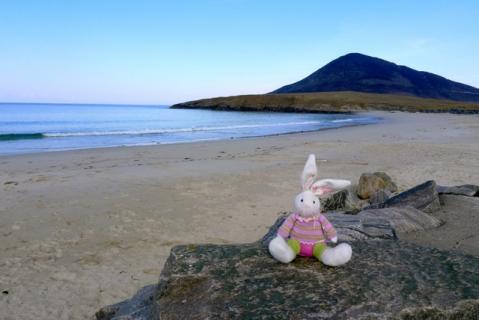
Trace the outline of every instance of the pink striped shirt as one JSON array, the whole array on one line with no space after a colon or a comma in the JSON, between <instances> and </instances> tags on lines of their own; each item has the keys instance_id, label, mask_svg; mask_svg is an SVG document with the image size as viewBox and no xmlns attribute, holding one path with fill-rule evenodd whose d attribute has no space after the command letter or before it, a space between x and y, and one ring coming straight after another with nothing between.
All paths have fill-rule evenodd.
<instances>
[{"instance_id":1,"label":"pink striped shirt","mask_svg":"<svg viewBox=\"0 0 479 320\"><path fill-rule=\"evenodd\" d=\"M293 213L286 219L278 230L278 234L282 237L286 239L290 238L295 239L302 243L307 243L311 244L319 242L323 242L332 238L337 235L336 231L332 225L322 213L321 215L308 218L301 217L298 213Z\"/></svg>"}]
</instances>

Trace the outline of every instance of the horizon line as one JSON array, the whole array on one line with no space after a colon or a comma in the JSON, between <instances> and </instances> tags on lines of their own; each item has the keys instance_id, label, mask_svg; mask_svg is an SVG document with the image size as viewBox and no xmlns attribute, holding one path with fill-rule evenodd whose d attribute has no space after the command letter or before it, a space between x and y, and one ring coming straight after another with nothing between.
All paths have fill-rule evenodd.
<instances>
[{"instance_id":1,"label":"horizon line","mask_svg":"<svg viewBox=\"0 0 479 320\"><path fill-rule=\"evenodd\" d=\"M50 105L80 105L101 106L171 106L174 104L152 104L130 103L81 103L65 102L67 103L59 102L1 102L0 100L0 105L13 104L25 105L26 104Z\"/></svg>"}]
</instances>

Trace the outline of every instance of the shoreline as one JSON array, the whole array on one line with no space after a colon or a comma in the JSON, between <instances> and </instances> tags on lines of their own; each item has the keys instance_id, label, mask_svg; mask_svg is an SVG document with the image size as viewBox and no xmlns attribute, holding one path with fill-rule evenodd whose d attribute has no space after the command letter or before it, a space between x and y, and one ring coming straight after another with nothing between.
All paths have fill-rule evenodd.
<instances>
[{"instance_id":1,"label":"shoreline","mask_svg":"<svg viewBox=\"0 0 479 320\"><path fill-rule=\"evenodd\" d=\"M261 237L275 220L279 212L291 210L293 199L300 189L299 176L308 153L316 153L320 177L350 179L355 185L363 172L386 171L402 191L432 178L442 185L479 184L479 115L467 115L373 112L383 116L384 120L373 125L343 127L338 130L329 130L273 136L178 144L90 149L4 156L0 156L0 236L0 289L10 292L0 297L0 308L13 319L63 318L80 319L91 318L99 308L131 297L138 288L155 283L172 246L191 243L241 243L254 241ZM440 245L454 244L461 231L461 224L470 224L470 217L454 216L455 228L447 228ZM478 255L479 246L471 245L476 239L469 239L469 246L460 246L455 249ZM433 236L418 237L415 241L432 246L438 245Z\"/></svg>"},{"instance_id":2,"label":"shoreline","mask_svg":"<svg viewBox=\"0 0 479 320\"><path fill-rule=\"evenodd\" d=\"M320 114L354 114L360 112L364 113L373 112L400 112L434 114L446 114L469 115L475 115L479 114L479 109L470 109L472 110L457 108L452 108L444 110L429 110L425 109L411 110L401 107L395 107L380 109L382 108L358 108L354 107L350 110L338 111L324 110L298 109L294 107L284 107L280 109L272 107L266 107L260 110L253 107L243 107L235 108L227 106L191 106L179 103L181 104L171 106L170 109L187 110L202 110L223 111L246 112L263 112L286 113L299 114L303 113Z\"/></svg>"},{"instance_id":3,"label":"shoreline","mask_svg":"<svg viewBox=\"0 0 479 320\"><path fill-rule=\"evenodd\" d=\"M375 115L377 122L367 123L365 124L361 123L346 125L339 127L328 127L315 130L310 130L290 132L251 136L209 139L201 139L188 141L156 143L127 145L119 145L95 147L82 148L58 150L48 150L35 152L13 153L6 153L4 154L0 153L0 160L5 157L36 155L46 153L69 152L73 152L85 150L96 150L118 148L150 147L167 145L186 144L202 143L222 141L232 141L246 139L251 139L267 137L277 137L285 135L289 135L313 133L331 130L347 128L351 127L373 125L384 122L385 118ZM353 112L350 114L359 115L363 114L366 115L383 114L380 112L373 112ZM394 113L398 111L385 111L385 113ZM34 133L34 135L43 135L43 133Z\"/></svg>"}]
</instances>

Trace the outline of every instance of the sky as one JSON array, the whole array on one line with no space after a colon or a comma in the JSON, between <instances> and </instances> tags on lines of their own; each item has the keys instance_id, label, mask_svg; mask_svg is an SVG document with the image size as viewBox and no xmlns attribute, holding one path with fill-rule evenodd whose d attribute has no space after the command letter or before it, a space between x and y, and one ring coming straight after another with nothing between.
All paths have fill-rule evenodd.
<instances>
[{"instance_id":1,"label":"sky","mask_svg":"<svg viewBox=\"0 0 479 320\"><path fill-rule=\"evenodd\" d=\"M432 72L479 88L479 1L443 1L439 0L409 1L404 0L386 1L310 1L224 0L126 1L112 0L42 1L0 0L0 102L106 103L137 104L168 104L202 98L242 94L266 93L284 85L300 80L335 58L351 52L357 52L377 57L420 70Z\"/></svg>"}]
</instances>

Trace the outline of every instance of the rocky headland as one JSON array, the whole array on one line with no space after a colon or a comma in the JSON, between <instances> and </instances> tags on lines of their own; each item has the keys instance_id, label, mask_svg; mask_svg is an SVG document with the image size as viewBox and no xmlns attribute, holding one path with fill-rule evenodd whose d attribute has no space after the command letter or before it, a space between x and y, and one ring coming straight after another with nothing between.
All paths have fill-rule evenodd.
<instances>
[{"instance_id":1,"label":"rocky headland","mask_svg":"<svg viewBox=\"0 0 479 320\"><path fill-rule=\"evenodd\" d=\"M367 111L394 111L440 113L471 114L479 113L479 103L424 98L402 95L367 93L343 91L341 92L299 93L244 95L203 99L174 104L171 108L182 109L203 109L237 111L297 112L322 113L339 113Z\"/></svg>"},{"instance_id":2,"label":"rocky headland","mask_svg":"<svg viewBox=\"0 0 479 320\"><path fill-rule=\"evenodd\" d=\"M305 112L328 112L332 113L379 110L386 111L472 113L479 113L479 89L468 85L453 81L432 73L416 70L381 59L357 53L349 53L332 61L301 80L277 89L268 94L245 95L211 98L185 102L173 105L172 108L197 108L219 110L252 111Z\"/></svg>"}]
</instances>

